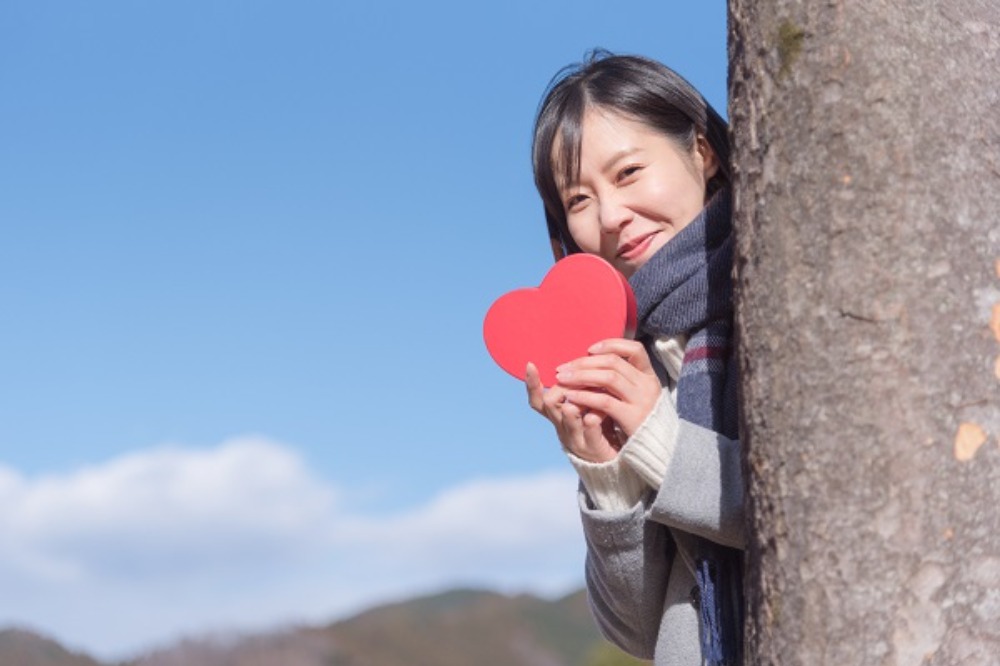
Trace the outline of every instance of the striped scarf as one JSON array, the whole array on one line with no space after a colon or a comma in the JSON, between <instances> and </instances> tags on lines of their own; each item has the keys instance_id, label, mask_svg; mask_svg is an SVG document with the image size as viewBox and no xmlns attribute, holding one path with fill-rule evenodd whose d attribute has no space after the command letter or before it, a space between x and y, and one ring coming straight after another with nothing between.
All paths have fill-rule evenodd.
<instances>
[{"instance_id":1,"label":"striped scarf","mask_svg":"<svg viewBox=\"0 0 1000 666\"><path fill-rule=\"evenodd\" d=\"M738 439L737 367L732 339L733 293L731 277L734 239L731 228L731 207L729 190L716 193L699 215L633 274L629 281L636 295L639 336L649 343L657 337L687 335L688 340L677 386L677 410L680 418L720 433L730 439ZM702 655L709 666L730 666L740 663L742 649L742 552L702 539L695 575L699 587L700 599Z\"/></svg>"}]
</instances>

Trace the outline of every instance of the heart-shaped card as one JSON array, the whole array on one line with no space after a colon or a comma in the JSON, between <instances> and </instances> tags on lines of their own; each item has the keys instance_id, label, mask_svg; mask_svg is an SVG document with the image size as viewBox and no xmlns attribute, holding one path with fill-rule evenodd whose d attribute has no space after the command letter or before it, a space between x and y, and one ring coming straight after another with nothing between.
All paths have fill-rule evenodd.
<instances>
[{"instance_id":1,"label":"heart-shaped card","mask_svg":"<svg viewBox=\"0 0 1000 666\"><path fill-rule=\"evenodd\" d=\"M498 298L489 309L484 320L484 339L490 355L501 368L518 379L524 380L527 362L533 362L538 369L543 386L549 387L555 384L555 369L563 363L587 355L589 347L600 340L633 336L636 324L636 305L634 295L625 277L606 261L594 255L580 253L571 255L557 262L548 272L538 287L516 289Z\"/></svg>"}]
</instances>

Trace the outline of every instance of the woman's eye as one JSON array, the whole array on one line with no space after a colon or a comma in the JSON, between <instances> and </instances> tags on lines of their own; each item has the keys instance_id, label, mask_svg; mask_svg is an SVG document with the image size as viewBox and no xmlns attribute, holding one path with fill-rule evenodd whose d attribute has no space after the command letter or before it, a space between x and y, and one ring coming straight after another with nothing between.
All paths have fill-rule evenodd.
<instances>
[{"instance_id":1,"label":"woman's eye","mask_svg":"<svg viewBox=\"0 0 1000 666\"><path fill-rule=\"evenodd\" d=\"M626 167L625 167L619 171L616 180L619 182L626 180L634 175L641 170L641 165L631 165Z\"/></svg>"},{"instance_id":2,"label":"woman's eye","mask_svg":"<svg viewBox=\"0 0 1000 666\"><path fill-rule=\"evenodd\" d=\"M567 211L572 211L580 208L585 202L587 198L583 195L576 195L567 199L565 203L565 207Z\"/></svg>"}]
</instances>

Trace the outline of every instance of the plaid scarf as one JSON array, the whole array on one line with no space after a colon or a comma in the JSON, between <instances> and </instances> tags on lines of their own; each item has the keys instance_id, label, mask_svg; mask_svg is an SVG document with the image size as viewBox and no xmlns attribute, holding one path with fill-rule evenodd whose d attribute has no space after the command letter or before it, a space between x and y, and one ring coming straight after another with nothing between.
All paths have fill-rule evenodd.
<instances>
[{"instance_id":1,"label":"plaid scarf","mask_svg":"<svg viewBox=\"0 0 1000 666\"><path fill-rule=\"evenodd\" d=\"M680 418L720 433L730 439L738 439L737 367L732 340L733 291L731 278L734 240L731 227L731 207L729 190L716 193L699 215L633 274L630 281L637 300L638 335L648 343L657 337L687 335L688 340L677 386L677 410ZM740 663L742 648L742 552L701 539L695 575L700 595L702 656L710 666L729 666Z\"/></svg>"},{"instance_id":2,"label":"plaid scarf","mask_svg":"<svg viewBox=\"0 0 1000 666\"><path fill-rule=\"evenodd\" d=\"M735 385L736 366L727 362L730 355L733 306L731 272L734 240L731 231L730 199L728 189L717 193L699 215L633 274L629 281L636 296L639 337L652 340L658 337L684 335L688 336L677 392L677 408L681 418L736 439L738 424Z\"/></svg>"}]
</instances>

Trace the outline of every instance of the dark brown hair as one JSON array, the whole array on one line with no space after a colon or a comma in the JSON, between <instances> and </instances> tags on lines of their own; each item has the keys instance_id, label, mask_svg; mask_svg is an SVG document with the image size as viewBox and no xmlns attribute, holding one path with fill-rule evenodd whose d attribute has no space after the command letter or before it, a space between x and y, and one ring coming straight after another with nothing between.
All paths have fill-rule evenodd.
<instances>
[{"instance_id":1,"label":"dark brown hair","mask_svg":"<svg viewBox=\"0 0 1000 666\"><path fill-rule=\"evenodd\" d=\"M556 257L580 251L570 235L558 182L575 182L578 176L583 116L589 108L598 107L622 114L665 134L686 151L693 150L698 135L703 135L719 159L719 170L707 185L707 196L729 184L729 143L726 123L693 86L671 69L655 61L637 56L614 55L606 51L598 50L590 53L584 61L564 68L550 82L537 113L532 148L533 167L536 186L543 201L548 231ZM555 160L552 151L558 143L560 154Z\"/></svg>"}]
</instances>

